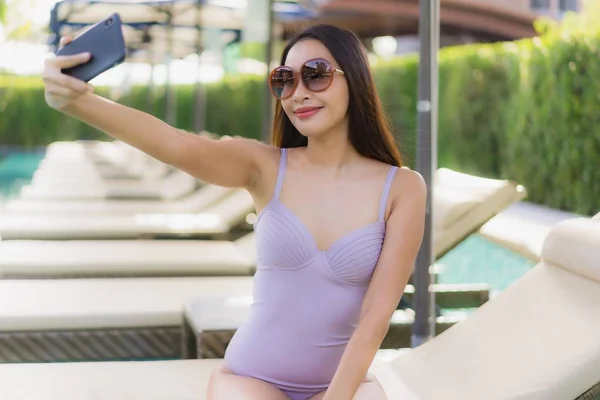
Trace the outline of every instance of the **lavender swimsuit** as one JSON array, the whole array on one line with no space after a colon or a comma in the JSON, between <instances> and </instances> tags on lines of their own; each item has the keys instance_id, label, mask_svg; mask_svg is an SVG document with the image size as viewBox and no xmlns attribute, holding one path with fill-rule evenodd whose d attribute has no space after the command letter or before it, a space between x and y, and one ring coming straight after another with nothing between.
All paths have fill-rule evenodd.
<instances>
[{"instance_id":1,"label":"lavender swimsuit","mask_svg":"<svg viewBox=\"0 0 600 400\"><path fill-rule=\"evenodd\" d=\"M357 325L364 297L381 252L385 231L384 215L389 192L397 167L390 167L381 198L378 221L352 231L340 238L324 251L319 250L315 241L308 229L279 199L286 169L287 151L282 149L276 186L273 198L260 214L255 225L257 248L257 271L254 277L253 305L248 319L236 332L226 350L225 361L228 368L237 375L252 377L265 381L280 389L293 400L305 400L327 389L333 378L347 344Z\"/></svg>"}]
</instances>

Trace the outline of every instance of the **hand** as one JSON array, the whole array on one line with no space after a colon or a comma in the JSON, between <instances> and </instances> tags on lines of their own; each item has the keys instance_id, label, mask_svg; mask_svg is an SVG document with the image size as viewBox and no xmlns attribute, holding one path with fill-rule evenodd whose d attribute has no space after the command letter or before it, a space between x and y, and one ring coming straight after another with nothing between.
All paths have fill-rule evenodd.
<instances>
[{"instance_id":1,"label":"hand","mask_svg":"<svg viewBox=\"0 0 600 400\"><path fill-rule=\"evenodd\" d=\"M54 109L61 110L68 106L81 96L94 90L93 88L85 82L62 73L61 70L89 62L90 56L89 52L68 56L59 56L46 60L42 77L45 85L45 99L48 105ZM73 40L69 37L63 37L60 41L60 49Z\"/></svg>"}]
</instances>

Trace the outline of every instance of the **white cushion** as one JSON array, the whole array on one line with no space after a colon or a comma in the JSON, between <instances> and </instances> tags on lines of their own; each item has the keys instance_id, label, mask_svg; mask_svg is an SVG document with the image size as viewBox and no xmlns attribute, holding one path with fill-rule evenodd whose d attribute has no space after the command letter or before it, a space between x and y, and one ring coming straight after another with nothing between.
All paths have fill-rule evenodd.
<instances>
[{"instance_id":1,"label":"white cushion","mask_svg":"<svg viewBox=\"0 0 600 400\"><path fill-rule=\"evenodd\" d=\"M251 294L253 283L253 277L198 277L172 278L122 278L54 280L0 280L0 331L68 330L72 329L177 326L183 322L183 304L190 299L204 295L225 294Z\"/></svg>"},{"instance_id":2,"label":"white cushion","mask_svg":"<svg viewBox=\"0 0 600 400\"><path fill-rule=\"evenodd\" d=\"M561 267L590 279L600 282L600 221L593 219L578 218L563 221L550 231L543 246L542 257L545 261Z\"/></svg>"},{"instance_id":3,"label":"white cushion","mask_svg":"<svg viewBox=\"0 0 600 400\"><path fill-rule=\"evenodd\" d=\"M255 267L255 259L249 254L239 249L235 243L228 241L188 240L123 240L119 241L111 240L89 241L85 240L63 241L26 241L13 240L0 242L0 276L8 277L15 276L50 276L54 277L95 275L106 276L141 275L151 276L170 275L178 276L187 275L250 275Z\"/></svg>"},{"instance_id":4,"label":"white cushion","mask_svg":"<svg viewBox=\"0 0 600 400\"><path fill-rule=\"evenodd\" d=\"M19 214L66 214L72 216L82 214L108 214L123 213L127 214L144 213L175 213L198 212L213 204L236 189L226 188L214 185L206 184L184 198L176 200L117 200L113 199L103 200L66 200L58 201L30 200L17 198L7 202L4 207L6 213L14 215Z\"/></svg>"},{"instance_id":5,"label":"white cushion","mask_svg":"<svg viewBox=\"0 0 600 400\"><path fill-rule=\"evenodd\" d=\"M36 400L205 400L209 377L222 360L185 360L134 362L97 362L38 364L10 364L0 365L0 399L15 400L21 399Z\"/></svg>"},{"instance_id":6,"label":"white cushion","mask_svg":"<svg viewBox=\"0 0 600 400\"><path fill-rule=\"evenodd\" d=\"M142 214L100 215L102 214L73 216L65 215L10 215L0 218L0 235L4 240L27 239L125 239L156 235L215 235L227 233L231 227L218 215L212 213L166 214Z\"/></svg>"},{"instance_id":7,"label":"white cushion","mask_svg":"<svg viewBox=\"0 0 600 400\"><path fill-rule=\"evenodd\" d=\"M0 398L12 399L23 398L32 400L206 400L209 377L222 361L218 359L184 360L133 362L96 362L41 364L10 364L0 365ZM389 399L420 400L404 383L395 376L394 371L388 362L375 360L369 371L381 384Z\"/></svg>"},{"instance_id":8,"label":"white cushion","mask_svg":"<svg viewBox=\"0 0 600 400\"><path fill-rule=\"evenodd\" d=\"M540 260L543 244L549 232L555 225L564 220L583 217L577 214L548 208L525 202L521 202L493 218L482 226L479 233L487 239L536 262Z\"/></svg>"}]
</instances>

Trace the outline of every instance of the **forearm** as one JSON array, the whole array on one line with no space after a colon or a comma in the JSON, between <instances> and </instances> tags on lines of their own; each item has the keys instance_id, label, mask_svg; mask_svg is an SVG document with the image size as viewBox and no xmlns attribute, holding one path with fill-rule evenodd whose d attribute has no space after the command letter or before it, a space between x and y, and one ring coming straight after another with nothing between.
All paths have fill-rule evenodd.
<instances>
[{"instance_id":1,"label":"forearm","mask_svg":"<svg viewBox=\"0 0 600 400\"><path fill-rule=\"evenodd\" d=\"M150 155L166 163L173 163L171 159L177 152L172 150L181 142L181 136L185 135L159 119L149 114L111 101L91 93L82 96L77 100L62 110L66 114L76 118L90 125L114 138L129 144Z\"/></svg>"},{"instance_id":2,"label":"forearm","mask_svg":"<svg viewBox=\"0 0 600 400\"><path fill-rule=\"evenodd\" d=\"M360 385L364 380L387 331L387 324L385 327L381 325L378 326L370 325L365 321L359 325L350 339L332 382L326 393L324 400L352 400Z\"/></svg>"}]
</instances>

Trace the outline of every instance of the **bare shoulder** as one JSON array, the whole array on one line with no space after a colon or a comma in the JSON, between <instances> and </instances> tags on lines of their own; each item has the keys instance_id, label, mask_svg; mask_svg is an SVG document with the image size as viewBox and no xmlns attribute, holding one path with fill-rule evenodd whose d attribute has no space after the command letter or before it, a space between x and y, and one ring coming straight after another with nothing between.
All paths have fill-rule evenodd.
<instances>
[{"instance_id":1,"label":"bare shoulder","mask_svg":"<svg viewBox=\"0 0 600 400\"><path fill-rule=\"evenodd\" d=\"M241 151L253 157L257 165L258 165L262 171L264 167L268 169L273 163L277 164L279 159L280 149L268 144L262 142L256 139L234 136L236 137L221 137L221 140L226 140Z\"/></svg>"},{"instance_id":2,"label":"bare shoulder","mask_svg":"<svg viewBox=\"0 0 600 400\"><path fill-rule=\"evenodd\" d=\"M427 196L427 186L424 179L420 173L411 169L406 167L403 167L398 169L392 183L390 194L393 200L393 205L404 204L418 204L425 203Z\"/></svg>"}]
</instances>

